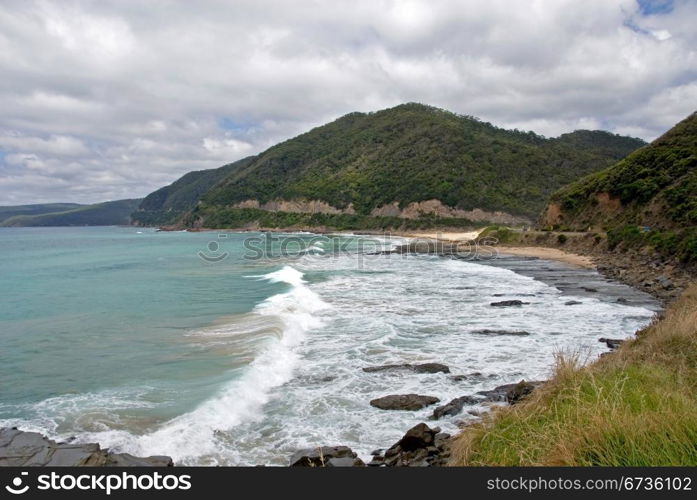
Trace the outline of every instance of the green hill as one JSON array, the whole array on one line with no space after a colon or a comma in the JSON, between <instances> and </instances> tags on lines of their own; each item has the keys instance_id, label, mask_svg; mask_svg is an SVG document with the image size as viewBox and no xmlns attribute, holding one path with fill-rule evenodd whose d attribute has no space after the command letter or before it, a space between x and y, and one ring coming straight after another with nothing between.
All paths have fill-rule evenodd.
<instances>
[{"instance_id":1,"label":"green hill","mask_svg":"<svg viewBox=\"0 0 697 500\"><path fill-rule=\"evenodd\" d=\"M137 210L132 215L134 223L147 226L156 225L165 225L174 223L182 214L195 207L201 196L237 168L241 168L249 164L256 157L250 157L213 169L189 172L175 182L152 193L143 199Z\"/></svg>"},{"instance_id":2,"label":"green hill","mask_svg":"<svg viewBox=\"0 0 697 500\"><path fill-rule=\"evenodd\" d=\"M665 256L679 256L682 260L697 261L697 113L693 113L651 144L636 151L611 167L588 176L560 190L553 195L542 219L543 225L579 230L595 227L607 230L609 248L651 247Z\"/></svg>"},{"instance_id":3,"label":"green hill","mask_svg":"<svg viewBox=\"0 0 697 500\"><path fill-rule=\"evenodd\" d=\"M28 216L44 214L54 212L60 212L75 209L80 207L83 205L72 203L50 203L48 204L37 204L13 206L0 206L0 223L12 217L24 215Z\"/></svg>"},{"instance_id":4,"label":"green hill","mask_svg":"<svg viewBox=\"0 0 697 500\"><path fill-rule=\"evenodd\" d=\"M186 226L235 227L259 221L282 225L295 222L364 227L376 219L397 220L430 218L464 221L475 216L486 218L496 212L504 212L512 220L520 221L534 217L541 211L552 192L584 175L605 168L645 143L640 140L597 131L577 131L551 140L530 132L503 129L474 118L419 104L411 103L372 113L352 113L271 148L231 172L201 197L200 202L181 220ZM315 218L299 217L297 213L314 214ZM276 214L265 217L264 212ZM472 210L486 211L478 214Z\"/></svg>"},{"instance_id":5,"label":"green hill","mask_svg":"<svg viewBox=\"0 0 697 500\"><path fill-rule=\"evenodd\" d=\"M128 225L131 221L130 214L137 208L141 201L140 199L129 199L106 202L90 205L61 204L41 205L36 207L46 207L53 206L59 209L59 211L44 213L37 213L38 208L33 211L34 215L27 214L33 210L22 210L28 206L18 207L1 207L0 214L5 209L17 208L25 214L11 216L0 221L0 227L50 226L88 226L111 225Z\"/></svg>"}]
</instances>

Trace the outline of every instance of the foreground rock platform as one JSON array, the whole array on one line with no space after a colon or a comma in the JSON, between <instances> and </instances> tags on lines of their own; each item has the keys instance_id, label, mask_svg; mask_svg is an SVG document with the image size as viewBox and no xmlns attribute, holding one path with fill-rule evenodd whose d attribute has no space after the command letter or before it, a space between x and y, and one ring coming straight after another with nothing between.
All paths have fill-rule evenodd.
<instances>
[{"instance_id":1,"label":"foreground rock platform","mask_svg":"<svg viewBox=\"0 0 697 500\"><path fill-rule=\"evenodd\" d=\"M74 443L56 442L39 433L22 431L15 428L0 428L0 466L66 466L113 466L117 467L138 466L168 467L173 465L172 457L164 456L137 457L126 453L114 453L106 449L101 449L99 444L93 443Z\"/></svg>"}]
</instances>

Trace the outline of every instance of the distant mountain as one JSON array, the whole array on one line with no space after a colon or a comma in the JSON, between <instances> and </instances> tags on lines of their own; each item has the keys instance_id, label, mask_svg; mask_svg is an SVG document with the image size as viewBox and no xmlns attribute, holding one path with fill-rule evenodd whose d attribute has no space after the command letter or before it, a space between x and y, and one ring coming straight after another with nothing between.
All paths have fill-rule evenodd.
<instances>
[{"instance_id":1,"label":"distant mountain","mask_svg":"<svg viewBox=\"0 0 697 500\"><path fill-rule=\"evenodd\" d=\"M141 199L127 199L107 202L90 205L64 204L30 205L11 207L0 207L0 227L47 226L89 226L112 225L127 225L131 223L130 214L140 205ZM13 214L5 218L5 214Z\"/></svg>"},{"instance_id":2,"label":"distant mountain","mask_svg":"<svg viewBox=\"0 0 697 500\"><path fill-rule=\"evenodd\" d=\"M252 162L256 158L252 156L218 168L198 171L189 172L173 183L157 190L144 198L132 216L134 223L147 226L156 225L165 225L174 223L181 215L195 207L202 195L237 168L242 168Z\"/></svg>"},{"instance_id":3,"label":"distant mountain","mask_svg":"<svg viewBox=\"0 0 697 500\"><path fill-rule=\"evenodd\" d=\"M39 204L10 206L0 206L0 223L9 218L22 215L30 216L44 214L54 212L60 212L78 208L83 205L72 203L51 203L49 204Z\"/></svg>"},{"instance_id":4,"label":"distant mountain","mask_svg":"<svg viewBox=\"0 0 697 500\"><path fill-rule=\"evenodd\" d=\"M530 132L502 129L474 118L419 104L411 103L372 113L352 113L273 147L233 169L208 190L178 224L185 226L224 227L282 226L288 224L367 227L377 219L391 225L402 220L429 220L441 223L476 221L523 223L538 215L552 192L584 175L603 169L645 143L641 140L598 131L577 131L551 140ZM188 184L186 177L171 186Z\"/></svg>"},{"instance_id":5,"label":"distant mountain","mask_svg":"<svg viewBox=\"0 0 697 500\"><path fill-rule=\"evenodd\" d=\"M608 243L611 248L621 245L625 247L649 246L666 255L678 255L681 259L697 262L697 112L689 116L653 142L631 154L611 167L583 178L563 188L554 194L541 219L544 225L572 229L600 228L608 230Z\"/></svg>"}]
</instances>

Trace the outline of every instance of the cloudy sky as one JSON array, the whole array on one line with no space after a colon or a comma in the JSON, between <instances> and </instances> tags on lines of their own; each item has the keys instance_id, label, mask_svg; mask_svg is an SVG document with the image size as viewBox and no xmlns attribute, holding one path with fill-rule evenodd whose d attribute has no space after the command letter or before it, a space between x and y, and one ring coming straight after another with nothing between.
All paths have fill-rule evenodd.
<instances>
[{"instance_id":1,"label":"cloudy sky","mask_svg":"<svg viewBox=\"0 0 697 500\"><path fill-rule=\"evenodd\" d=\"M408 101L422 102L484 119L498 125L532 130L550 137L579 128L603 129L651 140L697 107L697 0L517 0L217 1L55 1L3 0L0 9L0 205L57 201L90 202L142 196L192 170L215 167L263 150L273 144L352 111L378 110Z\"/></svg>"}]
</instances>

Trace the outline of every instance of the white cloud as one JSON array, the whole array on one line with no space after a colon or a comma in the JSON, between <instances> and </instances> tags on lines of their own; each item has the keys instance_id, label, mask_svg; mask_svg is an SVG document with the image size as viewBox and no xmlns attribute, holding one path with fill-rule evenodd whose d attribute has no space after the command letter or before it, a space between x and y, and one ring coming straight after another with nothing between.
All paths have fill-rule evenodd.
<instances>
[{"instance_id":1,"label":"white cloud","mask_svg":"<svg viewBox=\"0 0 697 500\"><path fill-rule=\"evenodd\" d=\"M298 2L200 0L196 2L164 0L145 8L141 3L116 1L17 2L0 5L0 172L0 204L49 201L96 201L143 195L191 170L215 167L265 149L276 142L347 113L379 109L408 101L418 101L477 116L497 124L554 135L580 128L602 128L652 139L697 107L697 1L675 0L673 12L643 15L635 0L532 0L526 3L513 0L442 0Z\"/></svg>"}]
</instances>

